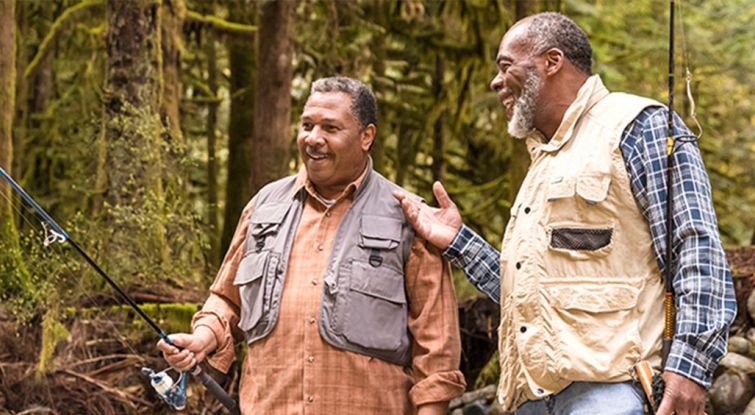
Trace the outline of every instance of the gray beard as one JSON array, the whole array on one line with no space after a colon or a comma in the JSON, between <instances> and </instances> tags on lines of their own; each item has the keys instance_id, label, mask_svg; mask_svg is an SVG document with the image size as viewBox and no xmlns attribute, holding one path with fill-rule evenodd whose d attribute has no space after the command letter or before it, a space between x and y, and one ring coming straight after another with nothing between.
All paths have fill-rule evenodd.
<instances>
[{"instance_id":1,"label":"gray beard","mask_svg":"<svg viewBox=\"0 0 755 415\"><path fill-rule=\"evenodd\" d=\"M517 139L524 139L534 132L534 115L536 104L536 99L540 92L542 84L540 79L534 69L530 69L527 73L522 94L515 102L512 117L508 124L508 131L511 136Z\"/></svg>"}]
</instances>

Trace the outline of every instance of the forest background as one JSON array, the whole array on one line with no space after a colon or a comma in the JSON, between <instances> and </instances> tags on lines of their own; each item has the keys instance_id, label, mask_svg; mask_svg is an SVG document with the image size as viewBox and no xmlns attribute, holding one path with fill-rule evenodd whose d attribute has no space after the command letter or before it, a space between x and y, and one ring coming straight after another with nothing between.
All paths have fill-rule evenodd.
<instances>
[{"instance_id":1,"label":"forest background","mask_svg":"<svg viewBox=\"0 0 755 415\"><path fill-rule=\"evenodd\" d=\"M495 73L494 58L500 37L518 18L549 9L567 14L587 31L594 49L594 68L610 90L625 91L667 101L668 5L664 1L550 0L320 0L280 1L222 0L0 0L0 164L67 230L69 234L170 331L187 330L188 319L202 300L217 270L244 205L263 184L297 171L300 165L295 144L297 120L313 79L339 74L359 78L373 87L379 103L378 138L372 152L375 168L391 180L432 201L431 182L441 180L459 206L465 222L495 244L501 239L511 203L529 163L523 144L508 137L502 107L488 85ZM755 5L753 0L682 1L677 20L676 108L694 132L685 87L685 65L689 66L692 93L704 134L699 142L710 177L722 238L728 247L755 244L755 142L754 85ZM0 316L19 329L15 336L29 341L20 357L0 349L0 359L34 362L33 368L20 365L39 379L58 371L79 352L93 359L104 351L85 343L98 335L118 333L120 348L154 340L154 336L118 306L113 293L68 247L41 243L48 234L40 220L4 183L0 187ZM481 295L458 274L454 276L460 301ZM103 312L112 322L97 326Z\"/></svg>"}]
</instances>

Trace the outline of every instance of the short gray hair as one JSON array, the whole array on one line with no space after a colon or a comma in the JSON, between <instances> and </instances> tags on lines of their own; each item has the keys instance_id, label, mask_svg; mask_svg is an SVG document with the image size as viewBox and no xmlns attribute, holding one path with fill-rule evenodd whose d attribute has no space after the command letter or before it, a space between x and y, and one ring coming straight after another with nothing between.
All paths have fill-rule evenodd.
<instances>
[{"instance_id":1,"label":"short gray hair","mask_svg":"<svg viewBox=\"0 0 755 415\"><path fill-rule=\"evenodd\" d=\"M556 48L561 50L569 61L573 64L582 72L588 75L592 75L592 49L586 34L575 22L566 16L555 12L544 12L532 16L527 23L527 37L533 44L534 55L538 55L551 48Z\"/></svg>"},{"instance_id":2,"label":"short gray hair","mask_svg":"<svg viewBox=\"0 0 755 415\"><path fill-rule=\"evenodd\" d=\"M319 93L344 93L351 97L351 112L359 122L362 128L364 128L371 124L377 125L377 105L375 96L368 86L358 80L346 77L330 77L316 80L312 85L310 94Z\"/></svg>"}]
</instances>

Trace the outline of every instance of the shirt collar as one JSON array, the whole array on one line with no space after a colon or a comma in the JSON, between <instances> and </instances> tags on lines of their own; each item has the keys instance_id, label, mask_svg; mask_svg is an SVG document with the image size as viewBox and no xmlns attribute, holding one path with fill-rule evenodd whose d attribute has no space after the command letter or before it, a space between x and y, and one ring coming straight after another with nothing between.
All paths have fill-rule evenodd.
<instances>
[{"instance_id":1,"label":"shirt collar","mask_svg":"<svg viewBox=\"0 0 755 415\"><path fill-rule=\"evenodd\" d=\"M527 138L527 148L531 151L535 151L539 149L548 152L553 152L558 150L567 142L571 139L575 126L584 114L588 112L590 108L609 94L599 75L596 74L589 77L580 88L575 99L567 109L560 124L552 138L546 143L545 138L538 130Z\"/></svg>"},{"instance_id":2,"label":"shirt collar","mask_svg":"<svg viewBox=\"0 0 755 415\"><path fill-rule=\"evenodd\" d=\"M322 203L322 197L315 189L314 185L308 177L306 169L303 164L298 171L297 176L292 192L292 198L304 190L311 196L321 201ZM366 181L367 173L371 171L373 163L371 157L368 156L368 162L365 168L359 176L354 181L347 185L345 189L338 195L333 199L339 201L344 198L350 197L356 193Z\"/></svg>"}]
</instances>

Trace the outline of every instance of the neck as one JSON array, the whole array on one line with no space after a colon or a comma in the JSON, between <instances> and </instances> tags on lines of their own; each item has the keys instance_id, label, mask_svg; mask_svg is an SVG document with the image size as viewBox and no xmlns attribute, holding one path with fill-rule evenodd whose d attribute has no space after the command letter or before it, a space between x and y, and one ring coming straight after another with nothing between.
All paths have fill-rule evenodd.
<instances>
[{"instance_id":1,"label":"neck","mask_svg":"<svg viewBox=\"0 0 755 415\"><path fill-rule=\"evenodd\" d=\"M547 141L551 139L559 127L568 108L576 98L580 89L589 76L580 72L573 72L569 73L563 73L557 78L552 78L547 81L553 85L543 85L543 91L552 91L548 96L541 96L543 103L539 105L540 109L537 113L534 120L535 128L542 133Z\"/></svg>"}]
</instances>

